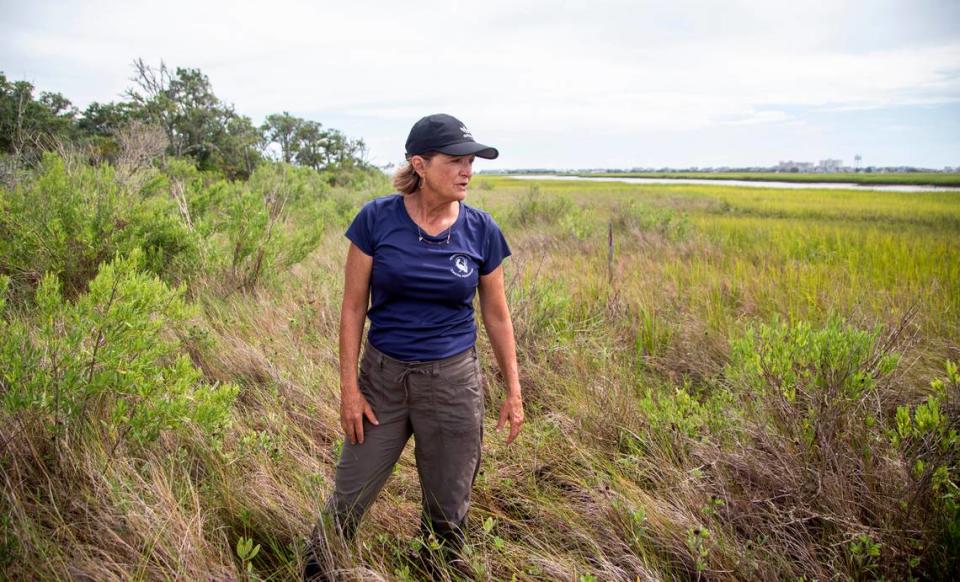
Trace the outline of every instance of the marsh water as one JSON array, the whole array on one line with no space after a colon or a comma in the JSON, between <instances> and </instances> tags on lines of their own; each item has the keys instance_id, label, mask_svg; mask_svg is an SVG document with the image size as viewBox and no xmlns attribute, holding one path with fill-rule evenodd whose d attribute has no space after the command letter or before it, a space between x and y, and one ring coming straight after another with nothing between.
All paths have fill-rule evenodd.
<instances>
[{"instance_id":1,"label":"marsh water","mask_svg":"<svg viewBox=\"0 0 960 582\"><path fill-rule=\"evenodd\" d=\"M757 181L716 179L666 178L614 177L589 177L566 175L509 175L509 177L524 180L561 180L607 182L619 182L637 184L695 184L717 186L737 186L761 188L806 189L874 190L904 192L960 191L958 187L918 185L885 185L875 184L865 185L850 183L812 182Z\"/></svg>"}]
</instances>

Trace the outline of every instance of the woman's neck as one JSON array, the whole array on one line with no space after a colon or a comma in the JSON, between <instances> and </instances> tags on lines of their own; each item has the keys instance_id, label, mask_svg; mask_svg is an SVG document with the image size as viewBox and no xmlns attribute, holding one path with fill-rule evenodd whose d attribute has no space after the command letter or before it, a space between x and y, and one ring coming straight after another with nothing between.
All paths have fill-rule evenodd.
<instances>
[{"instance_id":1,"label":"woman's neck","mask_svg":"<svg viewBox=\"0 0 960 582\"><path fill-rule=\"evenodd\" d=\"M442 231L451 226L458 216L459 212L459 205L458 201L443 200L428 190L420 190L406 197L407 211L421 227L433 233Z\"/></svg>"}]
</instances>

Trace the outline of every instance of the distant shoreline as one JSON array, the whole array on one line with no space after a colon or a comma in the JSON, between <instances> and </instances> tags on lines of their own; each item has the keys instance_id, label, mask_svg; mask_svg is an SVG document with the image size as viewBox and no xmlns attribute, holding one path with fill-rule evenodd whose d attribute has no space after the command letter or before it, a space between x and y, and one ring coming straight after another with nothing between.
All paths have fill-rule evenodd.
<instances>
[{"instance_id":1,"label":"distant shoreline","mask_svg":"<svg viewBox=\"0 0 960 582\"><path fill-rule=\"evenodd\" d=\"M537 171L539 175L554 175L560 177L595 178L643 178L668 180L693 179L723 181L729 180L744 181L815 183L843 183L863 185L902 185L960 187L960 173L911 172L907 173L826 173L822 174L762 172L612 172L598 173ZM518 172L492 172L488 175L499 175L507 177L516 177L528 174Z\"/></svg>"}]
</instances>

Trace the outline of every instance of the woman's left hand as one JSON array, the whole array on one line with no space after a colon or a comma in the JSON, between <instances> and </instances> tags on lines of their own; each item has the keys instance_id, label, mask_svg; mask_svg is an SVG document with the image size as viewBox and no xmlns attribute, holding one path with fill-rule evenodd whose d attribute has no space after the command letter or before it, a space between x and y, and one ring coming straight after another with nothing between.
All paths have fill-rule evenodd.
<instances>
[{"instance_id":1,"label":"woman's left hand","mask_svg":"<svg viewBox=\"0 0 960 582\"><path fill-rule=\"evenodd\" d=\"M520 431L524 421L524 415L522 399L519 394L509 394L501 407L499 421L496 429L499 433L506 423L510 422L510 431L505 443L508 445L516 438Z\"/></svg>"},{"instance_id":2,"label":"woman's left hand","mask_svg":"<svg viewBox=\"0 0 960 582\"><path fill-rule=\"evenodd\" d=\"M512 323L507 305L504 284L503 265L498 265L493 271L480 277L479 286L479 294L482 318L503 376L507 395L501 408L499 420L496 431L500 432L506 423L510 422L510 431L505 443L510 444L520 432L524 419L524 415L516 354L516 346Z\"/></svg>"}]
</instances>

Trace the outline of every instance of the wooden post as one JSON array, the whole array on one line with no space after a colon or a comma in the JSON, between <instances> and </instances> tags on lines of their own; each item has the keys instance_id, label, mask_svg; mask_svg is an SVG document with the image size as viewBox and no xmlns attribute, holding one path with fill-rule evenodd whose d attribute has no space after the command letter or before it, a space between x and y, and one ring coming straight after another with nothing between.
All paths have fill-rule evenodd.
<instances>
[{"instance_id":1,"label":"wooden post","mask_svg":"<svg viewBox=\"0 0 960 582\"><path fill-rule=\"evenodd\" d=\"M614 255L614 248L613 229L612 218L608 223L608 275L609 281L612 285L614 273L613 261Z\"/></svg>"}]
</instances>

